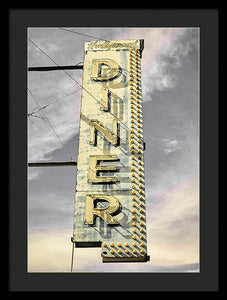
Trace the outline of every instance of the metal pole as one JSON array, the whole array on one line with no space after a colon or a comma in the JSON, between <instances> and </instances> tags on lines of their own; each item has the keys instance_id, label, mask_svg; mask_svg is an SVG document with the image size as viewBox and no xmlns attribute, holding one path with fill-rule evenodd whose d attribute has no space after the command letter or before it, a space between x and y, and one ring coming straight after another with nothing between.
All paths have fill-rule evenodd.
<instances>
[{"instance_id":1,"label":"metal pole","mask_svg":"<svg viewBox=\"0 0 227 300\"><path fill-rule=\"evenodd\" d=\"M71 161L67 162L40 162L28 163L28 167L46 167L61 166L76 166L77 164L78 163L74 161Z\"/></svg>"},{"instance_id":2,"label":"metal pole","mask_svg":"<svg viewBox=\"0 0 227 300\"><path fill-rule=\"evenodd\" d=\"M72 252L71 265L71 273L73 269L74 252L74 243L73 238L71 238L72 244Z\"/></svg>"},{"instance_id":3,"label":"metal pole","mask_svg":"<svg viewBox=\"0 0 227 300\"><path fill-rule=\"evenodd\" d=\"M38 67L28 67L28 71L47 71L64 70L70 70L79 69L83 69L83 65L77 66L79 65L74 65L76 66L54 66Z\"/></svg>"}]
</instances>

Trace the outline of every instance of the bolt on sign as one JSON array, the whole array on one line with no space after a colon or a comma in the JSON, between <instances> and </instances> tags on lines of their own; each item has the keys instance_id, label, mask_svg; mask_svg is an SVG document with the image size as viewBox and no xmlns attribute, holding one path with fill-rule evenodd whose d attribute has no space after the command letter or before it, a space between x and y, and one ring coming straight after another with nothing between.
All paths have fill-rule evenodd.
<instances>
[{"instance_id":1,"label":"bolt on sign","mask_svg":"<svg viewBox=\"0 0 227 300\"><path fill-rule=\"evenodd\" d=\"M104 262L146 262L150 258L147 254L147 239L145 201L144 161L144 145L141 85L141 58L144 44L141 40L126 40L92 41L85 43L85 53L83 69L82 98L81 103L78 158L77 165L77 177L74 219L73 241L76 247L101 247L101 255Z\"/></svg>"}]
</instances>

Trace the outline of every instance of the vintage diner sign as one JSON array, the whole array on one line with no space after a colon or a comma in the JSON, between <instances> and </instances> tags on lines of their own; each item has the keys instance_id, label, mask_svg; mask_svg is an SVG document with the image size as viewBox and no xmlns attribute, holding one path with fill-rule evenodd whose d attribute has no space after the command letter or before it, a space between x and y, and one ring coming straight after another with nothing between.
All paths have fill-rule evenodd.
<instances>
[{"instance_id":1,"label":"vintage diner sign","mask_svg":"<svg viewBox=\"0 0 227 300\"><path fill-rule=\"evenodd\" d=\"M141 81L141 59L143 48L143 40L115 40L105 41L100 41L85 42L85 53L83 71L82 95L80 117L79 142L79 148L77 166L77 176L74 220L73 241L76 247L101 247L101 255L104 262L144 262L148 260L147 249L147 240L145 194L143 123Z\"/></svg>"}]
</instances>

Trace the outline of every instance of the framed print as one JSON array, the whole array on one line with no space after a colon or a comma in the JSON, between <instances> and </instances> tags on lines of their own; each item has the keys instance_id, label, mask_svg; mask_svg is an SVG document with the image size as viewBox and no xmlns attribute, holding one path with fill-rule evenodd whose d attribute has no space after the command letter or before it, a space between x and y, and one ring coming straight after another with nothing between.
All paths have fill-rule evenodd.
<instances>
[{"instance_id":1,"label":"framed print","mask_svg":"<svg viewBox=\"0 0 227 300\"><path fill-rule=\"evenodd\" d=\"M217 10L175 10L140 9L120 10L116 9L28 10L11 9L10 15L10 169L10 286L12 291L193 291L218 291L217 274L218 270L217 259L217 209L218 205L217 184L217 134L218 80L217 76L218 16Z\"/></svg>"}]
</instances>

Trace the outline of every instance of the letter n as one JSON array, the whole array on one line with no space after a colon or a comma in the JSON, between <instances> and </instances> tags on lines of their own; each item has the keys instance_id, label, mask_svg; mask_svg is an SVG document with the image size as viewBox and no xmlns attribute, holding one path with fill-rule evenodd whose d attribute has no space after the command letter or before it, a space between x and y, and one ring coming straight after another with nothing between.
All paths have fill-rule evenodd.
<instances>
[{"instance_id":1,"label":"letter n","mask_svg":"<svg viewBox=\"0 0 227 300\"><path fill-rule=\"evenodd\" d=\"M96 144L95 139L96 141L96 137L97 131L99 131L103 137L107 139L112 145L117 145L118 141L118 135L117 137L118 128L118 124L116 119L113 120L113 132L111 132L108 128L104 127L104 126L100 121L95 119L96 120L91 120L91 131L90 140L90 144L94 145Z\"/></svg>"}]
</instances>

